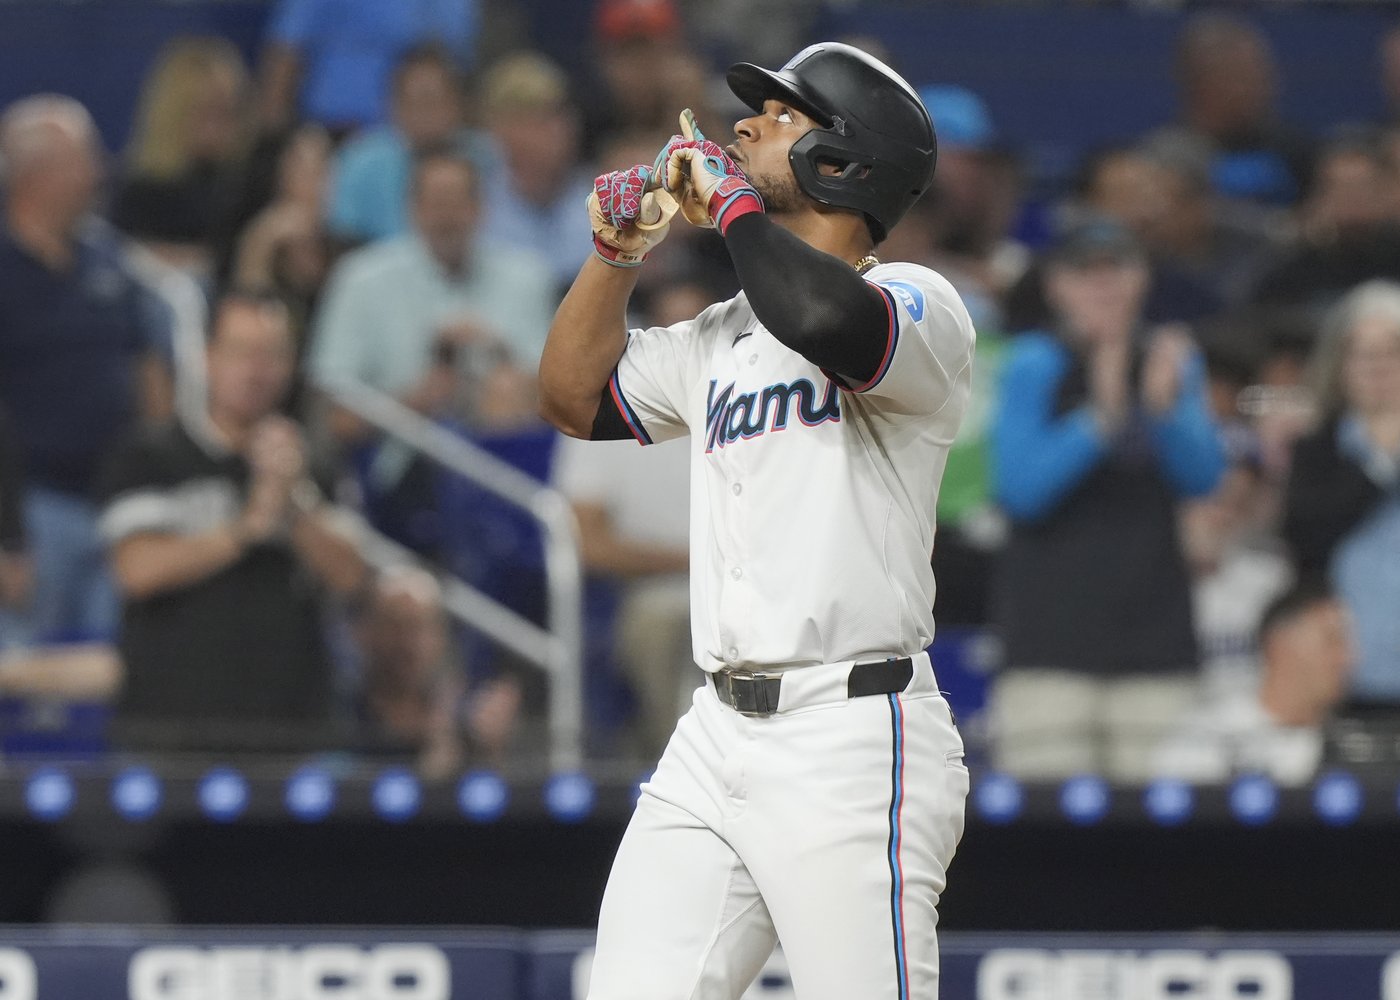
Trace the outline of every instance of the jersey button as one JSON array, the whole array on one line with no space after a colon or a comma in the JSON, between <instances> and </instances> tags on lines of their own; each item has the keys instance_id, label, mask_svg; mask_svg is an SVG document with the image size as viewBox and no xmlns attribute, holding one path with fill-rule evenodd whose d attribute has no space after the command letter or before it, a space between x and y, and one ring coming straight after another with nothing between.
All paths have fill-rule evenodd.
<instances>
[{"instance_id":1,"label":"jersey button","mask_svg":"<svg viewBox=\"0 0 1400 1000\"><path fill-rule=\"evenodd\" d=\"M742 578L743 572L741 568L736 567L731 570L731 577L736 581Z\"/></svg>"},{"instance_id":2,"label":"jersey button","mask_svg":"<svg viewBox=\"0 0 1400 1000\"><path fill-rule=\"evenodd\" d=\"M737 661L739 652L737 647L731 646L728 650L728 659L731 661Z\"/></svg>"},{"instance_id":3,"label":"jersey button","mask_svg":"<svg viewBox=\"0 0 1400 1000\"><path fill-rule=\"evenodd\" d=\"M752 354L749 358L748 362L750 366L756 365L758 358L758 354Z\"/></svg>"},{"instance_id":4,"label":"jersey button","mask_svg":"<svg viewBox=\"0 0 1400 1000\"><path fill-rule=\"evenodd\" d=\"M733 495L738 496L743 493L743 488L741 484L735 482L731 488Z\"/></svg>"}]
</instances>

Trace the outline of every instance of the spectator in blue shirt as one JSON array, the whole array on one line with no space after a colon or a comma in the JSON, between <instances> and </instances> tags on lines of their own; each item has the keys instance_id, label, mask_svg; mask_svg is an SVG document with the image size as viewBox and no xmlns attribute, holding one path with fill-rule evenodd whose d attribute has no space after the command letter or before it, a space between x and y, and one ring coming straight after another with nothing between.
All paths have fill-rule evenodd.
<instances>
[{"instance_id":1,"label":"spectator in blue shirt","mask_svg":"<svg viewBox=\"0 0 1400 1000\"><path fill-rule=\"evenodd\" d=\"M1024 335L1014 343L1006 360L992 436L994 490L1012 525L993 600L1006 643L1006 666L993 691L991 708L1000 766L1029 777L1060 777L1086 769L1129 780L1145 778L1152 749L1192 698L1197 655L1192 625L1189 578L1178 539L1175 507L1181 497L1209 494L1224 469L1223 447L1208 410L1203 364L1188 334L1180 328L1146 329L1141 319L1149 272L1141 248L1124 227L1095 220L1068 232L1046 264L1046 291L1057 322L1050 331Z\"/></svg>"},{"instance_id":2,"label":"spectator in blue shirt","mask_svg":"<svg viewBox=\"0 0 1400 1000\"><path fill-rule=\"evenodd\" d=\"M491 159L486 138L464 127L463 95L459 73L446 50L437 44L418 46L406 53L394 71L391 92L391 124L364 132L348 141L337 156L328 215L329 227L338 237L359 243L401 235L410 229L409 190L414 158L426 150L451 145L486 170Z\"/></svg>"},{"instance_id":3,"label":"spectator in blue shirt","mask_svg":"<svg viewBox=\"0 0 1400 1000\"><path fill-rule=\"evenodd\" d=\"M444 45L464 67L469 65L478 28L478 3L469 0L280 0L270 16L262 71L260 116L266 129L284 129L300 117L323 125L338 135L381 122L386 118L385 96L392 71L405 49L434 39Z\"/></svg>"},{"instance_id":4,"label":"spectator in blue shirt","mask_svg":"<svg viewBox=\"0 0 1400 1000\"><path fill-rule=\"evenodd\" d=\"M114 233L88 215L100 177L98 138L92 120L80 103L57 95L37 95L13 103L0 119L0 152L5 168L4 220L0 230L0 404L11 417L26 463L25 518L35 573L27 623L33 639L106 633L115 627L117 610L96 531L95 482L99 467L113 443L143 417L158 419L170 413L172 393L167 363L168 325L153 298L133 277Z\"/></svg>"}]
</instances>

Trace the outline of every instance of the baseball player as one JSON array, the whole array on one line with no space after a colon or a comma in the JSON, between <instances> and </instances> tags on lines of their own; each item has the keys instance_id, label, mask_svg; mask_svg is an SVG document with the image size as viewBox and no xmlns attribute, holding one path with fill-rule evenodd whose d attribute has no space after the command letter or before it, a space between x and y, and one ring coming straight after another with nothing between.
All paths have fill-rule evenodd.
<instances>
[{"instance_id":1,"label":"baseball player","mask_svg":"<svg viewBox=\"0 0 1400 1000\"><path fill-rule=\"evenodd\" d=\"M596 248L558 310L540 365L543 410L567 434L594 439L634 437L643 444L690 435L693 654L708 675L645 786L614 863L602 906L590 1000L738 999L780 940L801 1000L930 1000L937 995L936 907L961 830L968 783L961 742L925 650L933 638L931 554L939 480L968 398L974 336L967 312L947 281L920 265L878 262L873 249L932 181L936 147L931 121L914 91L888 67L850 46L826 43L807 47L778 72L743 63L729 69L728 84L754 114L737 122L732 145L710 142L688 118L655 162L599 177L590 204ZM695 223L715 227L728 246L743 292L669 328L626 331L624 311L646 252L666 235L665 199Z\"/></svg>"}]
</instances>

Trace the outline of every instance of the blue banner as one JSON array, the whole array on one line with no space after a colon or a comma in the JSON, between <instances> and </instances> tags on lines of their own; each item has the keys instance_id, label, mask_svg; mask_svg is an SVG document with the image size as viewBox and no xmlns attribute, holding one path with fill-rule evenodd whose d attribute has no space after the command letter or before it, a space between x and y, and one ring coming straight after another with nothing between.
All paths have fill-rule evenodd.
<instances>
[{"instance_id":1,"label":"blue banner","mask_svg":"<svg viewBox=\"0 0 1400 1000\"><path fill-rule=\"evenodd\" d=\"M0 929L0 1000L584 1000L593 941L591 933L473 930L349 930L301 928L168 930L24 929ZM1400 937L1384 935L947 935L942 940L942 1000L1400 1000ZM796 1000L781 952L774 955L744 1000Z\"/></svg>"}]
</instances>

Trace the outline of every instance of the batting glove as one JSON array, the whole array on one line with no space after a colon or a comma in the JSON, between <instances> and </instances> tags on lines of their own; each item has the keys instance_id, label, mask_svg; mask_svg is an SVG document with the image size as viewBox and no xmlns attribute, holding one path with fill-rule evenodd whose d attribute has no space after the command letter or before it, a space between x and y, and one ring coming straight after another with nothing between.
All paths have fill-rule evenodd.
<instances>
[{"instance_id":1,"label":"batting glove","mask_svg":"<svg viewBox=\"0 0 1400 1000\"><path fill-rule=\"evenodd\" d=\"M595 178L594 190L587 199L596 255L612 266L629 267L640 265L650 250L662 241L668 232L670 219L676 208L675 202L667 193L656 190L651 167L639 164L626 170L610 172Z\"/></svg>"},{"instance_id":2,"label":"batting glove","mask_svg":"<svg viewBox=\"0 0 1400 1000\"><path fill-rule=\"evenodd\" d=\"M764 212L761 196L721 146L703 136L688 108L681 116L682 135L673 138L663 150L664 164L663 182L665 189L678 200L687 219L698 225L716 228L723 236L734 219L752 212Z\"/></svg>"},{"instance_id":3,"label":"batting glove","mask_svg":"<svg viewBox=\"0 0 1400 1000\"><path fill-rule=\"evenodd\" d=\"M664 185L667 177L667 164L673 152L705 139L697 125L692 111L686 108L680 115L681 133L672 136L655 159L652 170L653 176ZM714 224L706 207L688 184L682 183L680 190L674 192L673 196L679 203L679 211L691 224L701 228L713 228Z\"/></svg>"}]
</instances>

